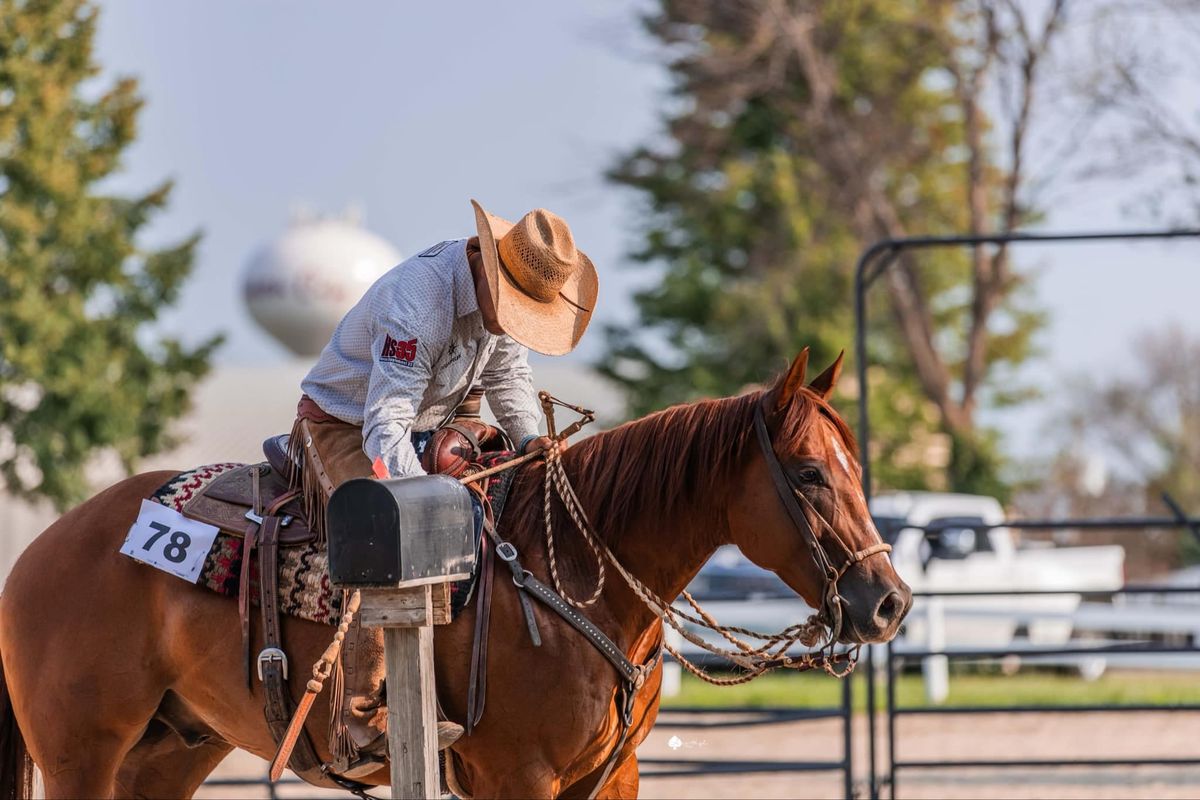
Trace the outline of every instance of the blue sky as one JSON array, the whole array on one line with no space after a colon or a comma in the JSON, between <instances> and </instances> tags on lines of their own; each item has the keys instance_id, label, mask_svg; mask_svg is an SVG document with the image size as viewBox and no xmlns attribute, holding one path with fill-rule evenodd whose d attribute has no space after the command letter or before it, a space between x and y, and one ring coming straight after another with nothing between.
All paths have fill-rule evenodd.
<instances>
[{"instance_id":1,"label":"blue sky","mask_svg":"<svg viewBox=\"0 0 1200 800\"><path fill-rule=\"evenodd\" d=\"M470 234L475 222L468 200L474 196L492 211L513 218L535 206L549 207L569 220L579 242L603 271L599 322L630 308L626 299L636 275L615 268L629 242L631 197L604 185L600 174L619 152L652 132L664 76L636 52L640 35L631 2L523 2L518 15L509 4L275 1L155 2L147 0L114 0L102 4L96 56L106 75L136 75L146 99L138 139L115 186L139 191L170 175L178 182L169 210L152 226L150 241L171 239L200 227L206 233L196 268L179 309L167 316L167 328L190 335L224 328L231 338L219 358L240 363L284 358L284 351L255 328L240 303L240 273L253 249L280 232L297 206L333 214L355 205L365 211L365 224L409 255L438 240ZM592 354L601 337L593 335L578 357Z\"/></svg>"},{"instance_id":2,"label":"blue sky","mask_svg":"<svg viewBox=\"0 0 1200 800\"><path fill-rule=\"evenodd\" d=\"M598 323L629 314L628 293L644 276L621 267L636 217L635 197L602 182L601 173L617 153L654 134L667 83L635 21L636 1L570 2L485 3L318 2L314 0L172 0L111 0L102 3L97 56L107 75L138 76L147 101L139 135L116 185L141 190L170 175L178 181L171 207L152 227L150 238L165 241L202 227L206 234L194 275L179 308L166 316L166 328L192 336L223 328L231 338L219 358L226 363L257 363L285 358L284 351L256 329L240 305L240 274L251 251L282 230L294 208L336 213L352 205L365 209L366 225L410 254L439 239L468 234L473 222L467 198L474 196L498 213L513 217L534 206L546 206L565 216L603 273ZM1175 321L1200 336L1200 243L1130 247L1062 247L1022 250L1019 262L1039 269L1038 296L1053 314L1045 341L1049 358L1028 372L1048 384L1063 370L1124 371L1130 367L1129 339L1134 332ZM1044 227L1073 230L1145 226L1148 221L1124 218L1119 208L1140 184L1116 182L1058 196ZM593 333L570 359L582 362L594 357L601 338ZM1180 88L1179 108L1194 114L1198 93L1192 83Z\"/></svg>"}]
</instances>

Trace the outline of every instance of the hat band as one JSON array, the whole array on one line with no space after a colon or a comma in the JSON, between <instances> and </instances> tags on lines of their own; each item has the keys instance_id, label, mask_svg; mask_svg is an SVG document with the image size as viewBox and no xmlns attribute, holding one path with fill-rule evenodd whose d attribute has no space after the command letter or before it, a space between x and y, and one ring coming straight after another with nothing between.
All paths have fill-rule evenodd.
<instances>
[{"instance_id":1,"label":"hat band","mask_svg":"<svg viewBox=\"0 0 1200 800\"><path fill-rule=\"evenodd\" d=\"M593 309L582 305L576 302L559 290L550 300L544 301L529 293L524 291L522 286L522 291L530 297L541 302L547 303L553 302L555 298L561 298L564 302L578 310L585 313L591 313ZM505 264L503 259L499 259L500 268L510 281L516 286L521 287L521 284Z\"/></svg>"},{"instance_id":2,"label":"hat band","mask_svg":"<svg viewBox=\"0 0 1200 800\"><path fill-rule=\"evenodd\" d=\"M585 313L591 313L592 309L579 304L560 291L558 294L567 304Z\"/></svg>"}]
</instances>

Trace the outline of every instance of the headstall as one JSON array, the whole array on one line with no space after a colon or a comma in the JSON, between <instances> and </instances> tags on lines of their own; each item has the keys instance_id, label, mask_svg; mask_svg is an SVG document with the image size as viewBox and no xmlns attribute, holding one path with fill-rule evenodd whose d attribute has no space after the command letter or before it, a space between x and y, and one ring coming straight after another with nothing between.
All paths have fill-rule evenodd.
<instances>
[{"instance_id":1,"label":"headstall","mask_svg":"<svg viewBox=\"0 0 1200 800\"><path fill-rule=\"evenodd\" d=\"M755 407L754 426L757 440L779 498L797 530L806 538L809 550L819 573L824 576L825 582L818 617L829 629L828 644L830 648L838 641L842 633L844 600L840 595L838 582L850 568L873 555L891 552L892 546L881 541L864 549L854 551L844 540L804 494L792 484L774 450L761 403ZM840 567L835 566L801 505L801 501L827 531L830 537L847 557Z\"/></svg>"}]
</instances>

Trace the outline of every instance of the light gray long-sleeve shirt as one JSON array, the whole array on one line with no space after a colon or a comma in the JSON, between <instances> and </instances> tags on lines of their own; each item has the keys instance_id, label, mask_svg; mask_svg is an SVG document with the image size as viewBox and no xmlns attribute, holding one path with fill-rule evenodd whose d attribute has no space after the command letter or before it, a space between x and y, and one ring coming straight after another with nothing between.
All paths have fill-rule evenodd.
<instances>
[{"instance_id":1,"label":"light gray long-sleeve shirt","mask_svg":"<svg viewBox=\"0 0 1200 800\"><path fill-rule=\"evenodd\" d=\"M365 455L372 460L379 456L393 477L424 474L410 441L411 432L436 429L454 410L473 385L481 385L498 422L514 443L538 434L539 407L525 348L508 337L491 335L484 327L466 254L466 239L441 242L402 262L379 279L344 317L313 368L302 382L302 388L326 413L363 428Z\"/></svg>"}]
</instances>

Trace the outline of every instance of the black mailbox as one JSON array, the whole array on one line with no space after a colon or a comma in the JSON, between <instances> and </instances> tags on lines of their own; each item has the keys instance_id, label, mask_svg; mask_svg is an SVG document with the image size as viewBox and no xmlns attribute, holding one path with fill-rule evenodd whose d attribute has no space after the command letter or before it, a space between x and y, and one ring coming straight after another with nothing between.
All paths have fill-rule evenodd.
<instances>
[{"instance_id":1,"label":"black mailbox","mask_svg":"<svg viewBox=\"0 0 1200 800\"><path fill-rule=\"evenodd\" d=\"M389 587L433 582L439 579L454 580L469 576L475 563L474 520L469 490L449 476L435 475L382 480L364 478L348 480L336 489L329 500L327 511L330 577L333 584L348 587Z\"/></svg>"}]
</instances>

